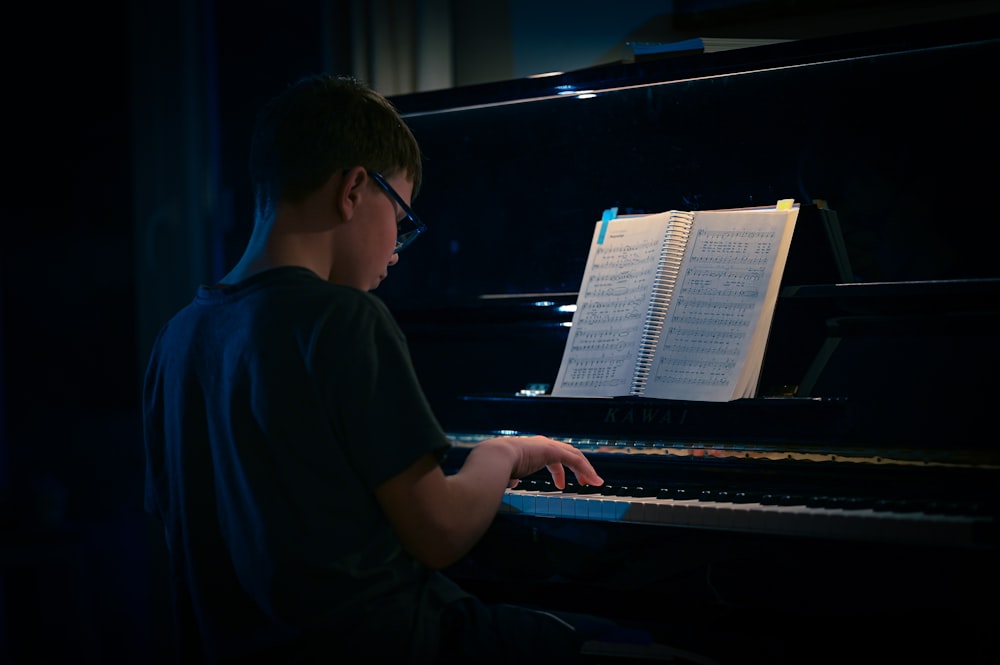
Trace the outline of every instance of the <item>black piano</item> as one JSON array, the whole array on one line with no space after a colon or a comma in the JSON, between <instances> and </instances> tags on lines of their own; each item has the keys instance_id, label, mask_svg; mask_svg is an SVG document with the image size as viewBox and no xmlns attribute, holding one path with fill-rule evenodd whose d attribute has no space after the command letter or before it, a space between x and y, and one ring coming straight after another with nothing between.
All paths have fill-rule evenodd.
<instances>
[{"instance_id":1,"label":"black piano","mask_svg":"<svg viewBox=\"0 0 1000 665\"><path fill-rule=\"evenodd\" d=\"M1000 265L997 248L998 117L995 67L1000 61L1000 21L988 16L726 51L606 65L547 78L516 80L396 97L425 154L425 184L414 205L430 228L379 290L403 326L428 395L457 446L445 462L456 465L478 440L503 432L548 434L584 449L606 480L605 487L556 490L541 475L508 492L501 513L480 545L448 573L488 599L607 614L649 627L666 641L710 654L725 663L995 662L1000 613L998 526L1000 371ZM553 397L549 391L558 369L595 221L611 206L621 213L763 205L791 197L803 205L784 277L756 398L723 403Z\"/></svg>"}]
</instances>

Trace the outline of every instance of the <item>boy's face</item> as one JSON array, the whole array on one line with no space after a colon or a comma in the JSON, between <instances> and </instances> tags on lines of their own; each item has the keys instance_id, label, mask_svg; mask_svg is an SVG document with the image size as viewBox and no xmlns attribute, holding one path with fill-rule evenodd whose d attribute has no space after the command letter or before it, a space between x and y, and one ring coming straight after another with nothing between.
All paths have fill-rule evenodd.
<instances>
[{"instance_id":1,"label":"boy's face","mask_svg":"<svg viewBox=\"0 0 1000 665\"><path fill-rule=\"evenodd\" d=\"M363 189L363 197L356 210L355 218L350 225L350 231L343 239L348 243L339 245L342 250L335 261L329 280L334 283L345 284L366 291L374 290L388 275L388 268L397 262L399 257L396 252L397 224L407 213L381 185L369 176L367 185ZM385 180L404 202L409 202L412 192L412 183L407 180L404 172Z\"/></svg>"}]
</instances>

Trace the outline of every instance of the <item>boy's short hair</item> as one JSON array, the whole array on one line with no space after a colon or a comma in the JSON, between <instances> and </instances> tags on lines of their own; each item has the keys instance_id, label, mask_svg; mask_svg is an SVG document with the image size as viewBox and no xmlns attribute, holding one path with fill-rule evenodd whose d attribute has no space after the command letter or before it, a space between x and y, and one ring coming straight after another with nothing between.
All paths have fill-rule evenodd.
<instances>
[{"instance_id":1,"label":"boy's short hair","mask_svg":"<svg viewBox=\"0 0 1000 665\"><path fill-rule=\"evenodd\" d=\"M267 103L257 117L250 148L249 169L254 195L257 219L271 215L280 201L299 202L323 185L335 171L361 166L389 177L403 170L414 185L411 199L419 191L422 175L421 156L419 146L412 132L390 101L366 84L353 77L341 75L317 74L301 78Z\"/></svg>"}]
</instances>

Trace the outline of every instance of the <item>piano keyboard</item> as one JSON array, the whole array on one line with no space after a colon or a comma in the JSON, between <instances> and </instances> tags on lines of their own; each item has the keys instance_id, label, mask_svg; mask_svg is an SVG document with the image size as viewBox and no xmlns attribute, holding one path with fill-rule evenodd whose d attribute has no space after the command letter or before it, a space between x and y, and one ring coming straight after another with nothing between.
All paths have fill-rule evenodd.
<instances>
[{"instance_id":1,"label":"piano keyboard","mask_svg":"<svg viewBox=\"0 0 1000 665\"><path fill-rule=\"evenodd\" d=\"M524 480L514 489L505 491L500 512L546 517L689 527L813 537L953 546L980 545L985 533L993 528L992 516L977 513L976 506L932 504L756 493L602 487L581 487L570 484L562 492L546 481Z\"/></svg>"}]
</instances>

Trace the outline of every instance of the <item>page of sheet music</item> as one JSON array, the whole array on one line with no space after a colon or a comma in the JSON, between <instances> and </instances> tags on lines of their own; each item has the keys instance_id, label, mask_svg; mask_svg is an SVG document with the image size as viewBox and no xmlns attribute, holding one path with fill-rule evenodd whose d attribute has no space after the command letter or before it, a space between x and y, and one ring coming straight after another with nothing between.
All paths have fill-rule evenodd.
<instances>
[{"instance_id":1,"label":"page of sheet music","mask_svg":"<svg viewBox=\"0 0 1000 665\"><path fill-rule=\"evenodd\" d=\"M660 213L652 215L611 219L601 238L603 222L597 222L578 298L578 308L574 315L562 361L552 393L561 396L609 396L628 395L631 386L633 371L658 259L670 213Z\"/></svg>"},{"instance_id":2,"label":"page of sheet music","mask_svg":"<svg viewBox=\"0 0 1000 665\"><path fill-rule=\"evenodd\" d=\"M754 396L781 275L779 268L783 269L794 224L786 223L789 216L797 215L797 209L787 214L777 214L773 211L702 211L697 213L673 298L667 312L645 393L648 397L718 401Z\"/></svg>"}]
</instances>

